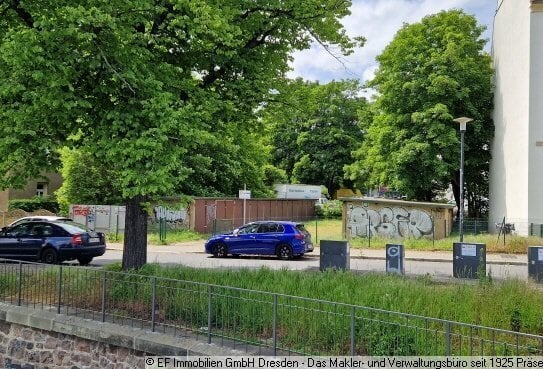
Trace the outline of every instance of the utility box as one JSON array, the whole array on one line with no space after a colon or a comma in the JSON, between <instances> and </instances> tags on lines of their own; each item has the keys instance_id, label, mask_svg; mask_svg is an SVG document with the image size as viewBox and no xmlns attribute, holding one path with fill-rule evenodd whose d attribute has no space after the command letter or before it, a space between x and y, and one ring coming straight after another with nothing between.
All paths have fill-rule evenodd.
<instances>
[{"instance_id":1,"label":"utility box","mask_svg":"<svg viewBox=\"0 0 543 369\"><path fill-rule=\"evenodd\" d=\"M350 270L350 247L347 241L342 241L320 240L320 271L331 268L333 269Z\"/></svg>"},{"instance_id":2,"label":"utility box","mask_svg":"<svg viewBox=\"0 0 543 369\"><path fill-rule=\"evenodd\" d=\"M404 275L404 256L405 252L404 250L404 246L400 244L386 244L386 272L388 273L399 274Z\"/></svg>"},{"instance_id":3,"label":"utility box","mask_svg":"<svg viewBox=\"0 0 543 369\"><path fill-rule=\"evenodd\" d=\"M486 276L486 244L478 243L459 243L453 243L453 276L456 278L465 278L476 279L480 277Z\"/></svg>"},{"instance_id":4,"label":"utility box","mask_svg":"<svg viewBox=\"0 0 543 369\"><path fill-rule=\"evenodd\" d=\"M528 276L537 282L543 282L543 246L529 246L528 249Z\"/></svg>"}]
</instances>

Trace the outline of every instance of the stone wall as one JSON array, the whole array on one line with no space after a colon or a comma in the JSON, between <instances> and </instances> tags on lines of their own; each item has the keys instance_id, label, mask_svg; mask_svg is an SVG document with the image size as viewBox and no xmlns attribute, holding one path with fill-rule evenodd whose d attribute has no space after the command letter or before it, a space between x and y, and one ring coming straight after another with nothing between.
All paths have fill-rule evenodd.
<instances>
[{"instance_id":1,"label":"stone wall","mask_svg":"<svg viewBox=\"0 0 543 369\"><path fill-rule=\"evenodd\" d=\"M0 302L0 367L8 369L40 369L59 368L63 369L96 368L116 369L145 368L145 356L219 356L256 355L259 349L239 351L226 346L220 347L213 343L209 344L204 340L200 340L189 337L181 337L151 332L136 328L64 315L45 310L36 310L26 307L10 305Z\"/></svg>"},{"instance_id":2,"label":"stone wall","mask_svg":"<svg viewBox=\"0 0 543 369\"><path fill-rule=\"evenodd\" d=\"M145 368L144 359L145 353L135 350L80 338L70 335L42 330L5 322L0 322L0 367L3 363L5 368L16 369L33 369L58 368L63 369L88 368L118 369Z\"/></svg>"}]
</instances>

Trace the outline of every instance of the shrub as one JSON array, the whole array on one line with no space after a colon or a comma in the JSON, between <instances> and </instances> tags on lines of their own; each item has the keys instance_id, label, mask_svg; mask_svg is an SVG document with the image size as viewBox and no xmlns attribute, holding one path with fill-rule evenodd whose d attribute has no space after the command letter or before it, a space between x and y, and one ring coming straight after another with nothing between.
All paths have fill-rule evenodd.
<instances>
[{"instance_id":1,"label":"shrub","mask_svg":"<svg viewBox=\"0 0 543 369\"><path fill-rule=\"evenodd\" d=\"M342 215L342 202L338 200L332 200L316 207L316 215L328 219L341 219Z\"/></svg>"},{"instance_id":2,"label":"shrub","mask_svg":"<svg viewBox=\"0 0 543 369\"><path fill-rule=\"evenodd\" d=\"M48 197L41 197L37 196L30 199L14 199L9 201L9 210L18 209L23 210L27 212L32 212L40 209L44 209L52 212L53 213L58 213L59 209L58 202L54 198Z\"/></svg>"}]
</instances>

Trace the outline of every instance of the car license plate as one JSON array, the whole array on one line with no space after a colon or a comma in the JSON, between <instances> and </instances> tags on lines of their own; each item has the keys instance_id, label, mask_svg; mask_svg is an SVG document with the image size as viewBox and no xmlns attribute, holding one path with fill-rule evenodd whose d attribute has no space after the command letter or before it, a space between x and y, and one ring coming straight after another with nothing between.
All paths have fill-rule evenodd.
<instances>
[{"instance_id":1,"label":"car license plate","mask_svg":"<svg viewBox=\"0 0 543 369\"><path fill-rule=\"evenodd\" d=\"M92 237L90 238L89 239L89 243L98 243L100 242L100 238L98 237Z\"/></svg>"}]
</instances>

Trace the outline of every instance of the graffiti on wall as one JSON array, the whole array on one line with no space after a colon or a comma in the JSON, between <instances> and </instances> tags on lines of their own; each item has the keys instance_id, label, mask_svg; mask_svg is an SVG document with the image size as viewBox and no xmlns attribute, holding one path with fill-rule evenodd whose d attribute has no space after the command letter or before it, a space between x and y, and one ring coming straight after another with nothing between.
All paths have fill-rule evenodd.
<instances>
[{"instance_id":1,"label":"graffiti on wall","mask_svg":"<svg viewBox=\"0 0 543 369\"><path fill-rule=\"evenodd\" d=\"M187 209L173 209L163 206L154 206L154 212L155 218L160 219L164 219L169 222L182 222L186 219L187 215Z\"/></svg>"},{"instance_id":2,"label":"graffiti on wall","mask_svg":"<svg viewBox=\"0 0 543 369\"><path fill-rule=\"evenodd\" d=\"M434 226L432 216L428 213L418 209L411 209L407 210L402 207L384 207L380 209L371 209L362 205L359 206L351 204L348 208L347 221L347 229L350 230L351 237L357 237L378 236L388 238L420 238L428 235L432 235Z\"/></svg>"}]
</instances>

